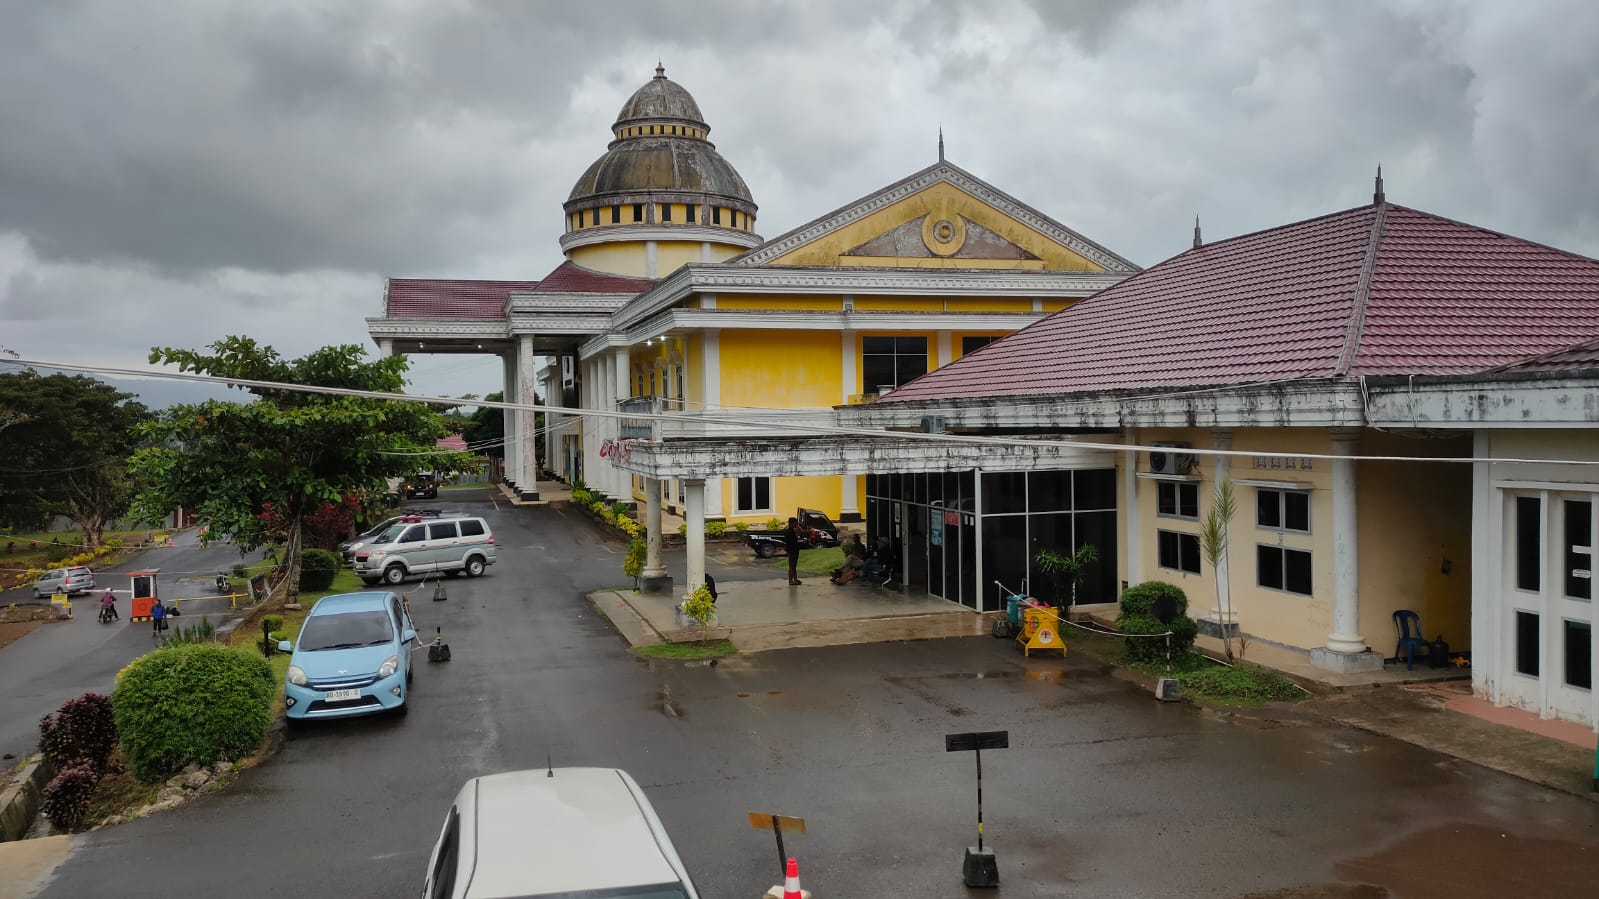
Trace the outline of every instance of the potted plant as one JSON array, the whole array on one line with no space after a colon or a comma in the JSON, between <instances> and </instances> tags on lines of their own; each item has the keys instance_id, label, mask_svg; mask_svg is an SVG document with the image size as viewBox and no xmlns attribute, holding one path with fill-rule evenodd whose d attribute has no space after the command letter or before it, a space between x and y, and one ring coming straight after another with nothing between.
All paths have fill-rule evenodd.
<instances>
[{"instance_id":1,"label":"potted plant","mask_svg":"<svg viewBox=\"0 0 1599 899\"><path fill-rule=\"evenodd\" d=\"M1064 555L1051 550L1042 550L1035 555L1034 562L1040 571L1049 577L1052 583L1054 604L1060 609L1063 616L1069 613L1070 607L1075 604L1076 591L1087 577L1087 567L1098 560L1097 547L1086 543L1070 555Z\"/></svg>"}]
</instances>

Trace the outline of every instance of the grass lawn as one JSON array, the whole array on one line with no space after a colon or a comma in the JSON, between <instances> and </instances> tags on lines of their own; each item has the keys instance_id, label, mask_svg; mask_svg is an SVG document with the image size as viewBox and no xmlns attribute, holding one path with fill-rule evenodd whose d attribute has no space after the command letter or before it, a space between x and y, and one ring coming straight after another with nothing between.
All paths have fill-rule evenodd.
<instances>
[{"instance_id":1,"label":"grass lawn","mask_svg":"<svg viewBox=\"0 0 1599 899\"><path fill-rule=\"evenodd\" d=\"M685 660L694 660L715 658L736 653L737 649L729 640L718 640L683 643L667 643L634 647L630 650L635 654L659 658Z\"/></svg>"},{"instance_id":2,"label":"grass lawn","mask_svg":"<svg viewBox=\"0 0 1599 899\"><path fill-rule=\"evenodd\" d=\"M1197 697L1209 704L1237 708L1257 707L1269 702L1291 702L1309 698L1308 694L1289 679L1274 671L1241 664L1231 669L1198 652L1190 651L1174 655L1169 667L1165 661L1145 662L1128 662L1122 638L1071 627L1066 634L1069 650L1080 652L1110 664L1132 668L1154 677L1176 677L1186 695Z\"/></svg>"},{"instance_id":3,"label":"grass lawn","mask_svg":"<svg viewBox=\"0 0 1599 899\"><path fill-rule=\"evenodd\" d=\"M800 550L797 571L800 576L826 576L843 565L844 551L842 547L816 548ZM787 558L768 563L768 567L787 570Z\"/></svg>"}]
</instances>

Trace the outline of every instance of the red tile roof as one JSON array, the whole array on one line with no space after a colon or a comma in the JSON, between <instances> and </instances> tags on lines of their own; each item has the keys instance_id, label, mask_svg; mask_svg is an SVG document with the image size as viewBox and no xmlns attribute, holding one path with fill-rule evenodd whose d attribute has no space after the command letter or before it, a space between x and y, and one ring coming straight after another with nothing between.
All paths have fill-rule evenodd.
<instances>
[{"instance_id":1,"label":"red tile roof","mask_svg":"<svg viewBox=\"0 0 1599 899\"><path fill-rule=\"evenodd\" d=\"M1599 339L1595 339L1558 350L1498 367L1495 371L1565 371L1587 369L1599 369Z\"/></svg>"},{"instance_id":2,"label":"red tile roof","mask_svg":"<svg viewBox=\"0 0 1599 899\"><path fill-rule=\"evenodd\" d=\"M457 452L465 452L468 448L467 444L462 435L458 434L453 434L446 437L437 439L435 445L439 448Z\"/></svg>"},{"instance_id":3,"label":"red tile roof","mask_svg":"<svg viewBox=\"0 0 1599 899\"><path fill-rule=\"evenodd\" d=\"M386 295L386 318L450 318L505 319L505 306L511 292L532 290L538 286L538 281L508 281L392 278L388 280Z\"/></svg>"},{"instance_id":4,"label":"red tile roof","mask_svg":"<svg viewBox=\"0 0 1599 899\"><path fill-rule=\"evenodd\" d=\"M1256 383L1288 379L1332 378L1372 374L1430 374L1479 372L1599 337L1599 261L1392 204L1354 209L1197 247L1138 274L1075 305L896 390L884 402L934 399Z\"/></svg>"},{"instance_id":5,"label":"red tile roof","mask_svg":"<svg viewBox=\"0 0 1599 899\"><path fill-rule=\"evenodd\" d=\"M652 280L622 277L596 272L579 266L569 261L565 261L538 283L536 292L589 292L627 294L639 294L655 284Z\"/></svg>"}]
</instances>

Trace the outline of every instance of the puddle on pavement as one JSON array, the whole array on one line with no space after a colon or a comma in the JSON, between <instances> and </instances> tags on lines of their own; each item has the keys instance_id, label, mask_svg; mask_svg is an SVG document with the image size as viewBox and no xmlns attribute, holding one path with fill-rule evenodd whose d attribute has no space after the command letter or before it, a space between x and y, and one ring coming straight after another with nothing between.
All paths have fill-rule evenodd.
<instances>
[{"instance_id":1,"label":"puddle on pavement","mask_svg":"<svg viewBox=\"0 0 1599 899\"><path fill-rule=\"evenodd\" d=\"M1522 898L1591 896L1599 879L1599 842L1520 837L1508 831L1472 824L1437 826L1408 836L1374 854L1340 861L1335 867L1337 876L1386 889L1371 896L1401 896L1407 899L1497 899L1512 894ZM1292 897L1320 895L1288 893Z\"/></svg>"}]
</instances>

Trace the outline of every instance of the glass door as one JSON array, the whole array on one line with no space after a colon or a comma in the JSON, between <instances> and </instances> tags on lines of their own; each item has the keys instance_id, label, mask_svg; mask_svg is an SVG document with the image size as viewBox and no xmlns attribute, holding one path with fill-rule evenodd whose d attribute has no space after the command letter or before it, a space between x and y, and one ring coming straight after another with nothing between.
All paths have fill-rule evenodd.
<instances>
[{"instance_id":1,"label":"glass door","mask_svg":"<svg viewBox=\"0 0 1599 899\"><path fill-rule=\"evenodd\" d=\"M1594 537L1599 528L1594 516L1599 507L1592 495L1567 495L1554 498L1555 536L1553 558L1555 570L1550 587L1550 666L1547 672L1551 713L1563 718L1587 720L1593 715L1593 599Z\"/></svg>"}]
</instances>

